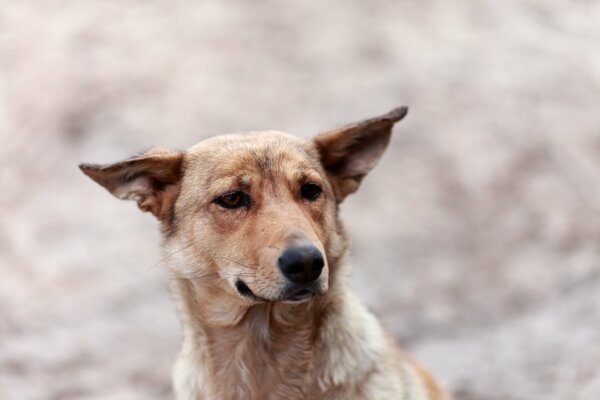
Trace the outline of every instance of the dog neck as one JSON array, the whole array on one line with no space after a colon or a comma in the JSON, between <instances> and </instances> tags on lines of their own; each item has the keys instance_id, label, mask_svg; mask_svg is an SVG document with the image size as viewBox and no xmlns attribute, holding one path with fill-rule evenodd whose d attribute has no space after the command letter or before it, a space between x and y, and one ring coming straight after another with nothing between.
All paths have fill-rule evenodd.
<instances>
[{"instance_id":1,"label":"dog neck","mask_svg":"<svg viewBox=\"0 0 600 400\"><path fill-rule=\"evenodd\" d=\"M238 302L209 301L216 295L215 288L187 280L177 282L176 294L182 301L180 309L183 325L183 352L187 352L200 367L203 384L199 391L206 394L210 394L209 398L227 399L232 398L267 399L270 395L263 390L271 392L280 386L290 399L306 397L307 383L314 381L311 375L315 360L315 342L319 325L319 319L325 306L320 298L301 304L266 303L248 306ZM296 394L290 393L290 388L295 388Z\"/></svg>"},{"instance_id":2,"label":"dog neck","mask_svg":"<svg viewBox=\"0 0 600 400\"><path fill-rule=\"evenodd\" d=\"M240 398L257 399L281 398L292 399L304 399L309 397L310 393L327 391L327 387L350 383L359 379L361 374L367 374L375 355L384 341L378 324L364 309L336 285L325 295L300 304L267 303L249 306L236 303L210 302L210 298L216 294L213 287L188 280L176 281L174 289L183 326L183 345L179 363L183 356L185 363L193 366L189 372L198 376L187 376L201 400L203 395L209 398L230 399ZM361 319L366 323L350 327L344 322L349 317L348 313L352 314L352 320ZM345 351L342 347L352 349L353 353Z\"/></svg>"}]
</instances>

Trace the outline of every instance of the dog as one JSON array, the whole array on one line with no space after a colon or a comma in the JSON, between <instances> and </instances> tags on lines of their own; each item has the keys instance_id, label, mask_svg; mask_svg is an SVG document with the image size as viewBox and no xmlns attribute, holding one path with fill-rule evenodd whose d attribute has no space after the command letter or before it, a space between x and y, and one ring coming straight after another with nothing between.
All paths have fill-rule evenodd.
<instances>
[{"instance_id":1,"label":"dog","mask_svg":"<svg viewBox=\"0 0 600 400\"><path fill-rule=\"evenodd\" d=\"M448 398L429 374L398 347L373 316L349 290L344 276L343 261L347 248L347 238L338 214L339 203L359 188L361 181L379 160L388 145L394 124L404 118L409 109L400 106L386 114L323 133L307 141L279 131L269 131L222 135L206 139L185 151L151 150L144 154L110 165L80 164L83 172L118 198L136 201L140 209L151 213L159 220L162 232L162 246L182 327L183 343L173 371L174 390L178 400L297 400L345 399L368 400L440 400Z\"/></svg>"}]
</instances>

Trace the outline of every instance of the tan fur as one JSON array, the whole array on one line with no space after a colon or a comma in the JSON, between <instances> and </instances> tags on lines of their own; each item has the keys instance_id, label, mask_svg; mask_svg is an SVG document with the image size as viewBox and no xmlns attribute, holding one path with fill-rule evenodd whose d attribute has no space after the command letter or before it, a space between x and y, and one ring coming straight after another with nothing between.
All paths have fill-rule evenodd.
<instances>
[{"instance_id":1,"label":"tan fur","mask_svg":"<svg viewBox=\"0 0 600 400\"><path fill-rule=\"evenodd\" d=\"M178 400L277 399L369 399L439 400L447 398L427 373L399 350L377 321L347 289L342 263L348 244L336 209L347 195L357 190L363 178L377 162L388 144L393 124L404 117L407 109L401 108L382 116L319 135L313 141L304 141L287 134L274 131L220 136L206 140L182 153L159 150L110 166L81 165L85 173L120 198L137 200L140 208L152 212L161 222L163 229L163 249L172 278L172 289L182 323L183 344L172 375ZM277 259L286 248L300 242L313 244L325 257L325 266L315 285L315 296L306 301L291 304L285 301L286 280L277 267ZM251 201L246 207L225 209L214 201L232 190L247 193ZM319 185L323 191L315 201L299 197L302 185L307 183ZM244 295L236 286L241 279L253 295Z\"/></svg>"}]
</instances>

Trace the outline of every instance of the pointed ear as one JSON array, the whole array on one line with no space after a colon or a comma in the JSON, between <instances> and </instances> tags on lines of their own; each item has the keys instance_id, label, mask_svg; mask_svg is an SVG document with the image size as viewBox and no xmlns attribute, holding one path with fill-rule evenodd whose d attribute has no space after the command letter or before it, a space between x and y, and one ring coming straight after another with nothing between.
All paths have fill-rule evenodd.
<instances>
[{"instance_id":1,"label":"pointed ear","mask_svg":"<svg viewBox=\"0 0 600 400\"><path fill-rule=\"evenodd\" d=\"M89 164L80 164L80 169L90 178L105 188L117 198L136 201L140 209L151 212L160 220L166 218L179 193L179 184L182 174L182 163L184 153L158 149L153 149L146 153L117 163L107 165Z\"/></svg>"},{"instance_id":2,"label":"pointed ear","mask_svg":"<svg viewBox=\"0 0 600 400\"><path fill-rule=\"evenodd\" d=\"M320 155L322 163L334 188L339 203L347 196L356 191L361 181L376 164L387 147L390 139L393 125L405 117L408 111L408 107L399 107L384 115L369 119L321 134L313 139L315 145Z\"/></svg>"}]
</instances>

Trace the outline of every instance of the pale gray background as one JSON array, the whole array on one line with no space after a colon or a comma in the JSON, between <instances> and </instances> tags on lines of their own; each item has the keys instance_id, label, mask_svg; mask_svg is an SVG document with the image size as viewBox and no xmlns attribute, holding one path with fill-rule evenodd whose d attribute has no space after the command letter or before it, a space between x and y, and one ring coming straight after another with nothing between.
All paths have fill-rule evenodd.
<instances>
[{"instance_id":1,"label":"pale gray background","mask_svg":"<svg viewBox=\"0 0 600 400\"><path fill-rule=\"evenodd\" d=\"M130 203L116 201L77 170L80 161L112 162L153 146L184 148L208 136L231 131L275 128L308 137L323 129L385 112L399 104L411 106L409 117L397 127L389 152L358 193L341 207L353 244L353 286L395 336L463 400L597 400L600 396L600 2L588 1L245 1L100 1L0 0L0 400L149 400L170 398L170 368L178 346L179 326L166 289L167 278L159 262L157 223Z\"/></svg>"}]
</instances>

